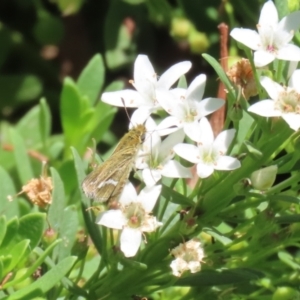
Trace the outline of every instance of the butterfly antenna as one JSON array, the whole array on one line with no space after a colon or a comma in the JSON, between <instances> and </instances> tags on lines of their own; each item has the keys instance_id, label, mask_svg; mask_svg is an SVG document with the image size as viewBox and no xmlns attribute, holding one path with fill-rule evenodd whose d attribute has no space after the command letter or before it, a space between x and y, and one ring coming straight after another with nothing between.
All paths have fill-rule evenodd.
<instances>
[{"instance_id":1,"label":"butterfly antenna","mask_svg":"<svg viewBox=\"0 0 300 300\"><path fill-rule=\"evenodd\" d=\"M125 101L121 96L121 100L123 104L125 111L129 121L133 127L132 121L131 123L131 118L130 118L125 102Z\"/></svg>"}]
</instances>

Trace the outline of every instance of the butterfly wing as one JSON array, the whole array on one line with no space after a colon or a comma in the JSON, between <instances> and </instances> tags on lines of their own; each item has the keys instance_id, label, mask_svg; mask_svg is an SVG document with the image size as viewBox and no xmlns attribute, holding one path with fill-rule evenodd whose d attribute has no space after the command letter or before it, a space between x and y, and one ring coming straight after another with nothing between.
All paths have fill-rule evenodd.
<instances>
[{"instance_id":1,"label":"butterfly wing","mask_svg":"<svg viewBox=\"0 0 300 300\"><path fill-rule=\"evenodd\" d=\"M115 198L121 193L126 182L132 169L135 156L131 155L125 155L121 153L116 152L109 159L99 166L88 175L82 183L82 187L87 197L95 200L96 201L105 202L111 200Z\"/></svg>"}]
</instances>

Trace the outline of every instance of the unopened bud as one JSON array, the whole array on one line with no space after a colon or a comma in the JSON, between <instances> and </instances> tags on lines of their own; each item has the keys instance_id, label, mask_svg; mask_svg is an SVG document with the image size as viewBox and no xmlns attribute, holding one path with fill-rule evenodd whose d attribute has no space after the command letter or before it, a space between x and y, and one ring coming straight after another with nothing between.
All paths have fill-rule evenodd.
<instances>
[{"instance_id":1,"label":"unopened bud","mask_svg":"<svg viewBox=\"0 0 300 300\"><path fill-rule=\"evenodd\" d=\"M210 45L209 41L205 33L199 32L195 30L189 34L188 40L189 42L191 52L195 54L200 54L206 51Z\"/></svg>"},{"instance_id":2,"label":"unopened bud","mask_svg":"<svg viewBox=\"0 0 300 300\"><path fill-rule=\"evenodd\" d=\"M251 182L253 187L258 190L266 190L270 188L274 184L276 177L276 176L278 169L277 165L272 165L253 172L250 177Z\"/></svg>"}]
</instances>

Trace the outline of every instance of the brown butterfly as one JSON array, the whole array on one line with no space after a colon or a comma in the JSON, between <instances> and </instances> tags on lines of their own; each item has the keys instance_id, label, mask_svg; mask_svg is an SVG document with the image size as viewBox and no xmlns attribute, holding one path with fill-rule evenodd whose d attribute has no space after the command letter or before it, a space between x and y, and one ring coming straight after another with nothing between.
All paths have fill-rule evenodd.
<instances>
[{"instance_id":1,"label":"brown butterfly","mask_svg":"<svg viewBox=\"0 0 300 300\"><path fill-rule=\"evenodd\" d=\"M140 124L133 128L126 134L122 138L109 159L102 164L96 167L91 173L87 175L82 184L83 190L87 197L101 202L112 201L116 200L123 190L133 166L139 149L145 139L146 129L145 125Z\"/></svg>"}]
</instances>

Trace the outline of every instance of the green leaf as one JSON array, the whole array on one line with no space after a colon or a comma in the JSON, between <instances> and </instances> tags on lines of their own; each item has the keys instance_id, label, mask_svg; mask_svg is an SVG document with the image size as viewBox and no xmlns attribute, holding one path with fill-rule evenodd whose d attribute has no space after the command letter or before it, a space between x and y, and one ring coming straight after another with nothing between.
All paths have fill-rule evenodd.
<instances>
[{"instance_id":1,"label":"green leaf","mask_svg":"<svg viewBox=\"0 0 300 300\"><path fill-rule=\"evenodd\" d=\"M269 200L272 201L283 201L285 202L298 204L300 203L300 199L296 197L283 194L279 194L275 195L272 195L268 196Z\"/></svg>"},{"instance_id":2,"label":"green leaf","mask_svg":"<svg viewBox=\"0 0 300 300\"><path fill-rule=\"evenodd\" d=\"M89 62L88 64L81 73L78 79L77 84L79 90L82 96L87 96L90 102L91 106L95 104L95 102L99 99L99 95L104 83L105 69L102 57L100 54L96 54Z\"/></svg>"},{"instance_id":3,"label":"green leaf","mask_svg":"<svg viewBox=\"0 0 300 300\"><path fill-rule=\"evenodd\" d=\"M53 181L53 187L54 185L52 196L52 203L49 208L48 215L48 220L51 227L52 228L57 232L59 232L63 218L63 212L66 205L64 186L64 185L58 173L54 168L50 168L51 172L51 176Z\"/></svg>"},{"instance_id":4,"label":"green leaf","mask_svg":"<svg viewBox=\"0 0 300 300\"><path fill-rule=\"evenodd\" d=\"M36 129L40 128L39 127L38 117L40 113L40 109L39 106L35 106L25 114L16 126L16 128L18 132L23 139L27 148L32 148L36 147L40 142L41 144L41 138L40 131Z\"/></svg>"},{"instance_id":5,"label":"green leaf","mask_svg":"<svg viewBox=\"0 0 300 300\"><path fill-rule=\"evenodd\" d=\"M25 215L19 219L15 218L11 219L7 224L6 234L3 240L2 244L0 248L0 255L2 254L10 253L11 249L18 243L26 239L30 240L30 248L32 249L37 246L42 236L44 227L44 223L46 215L43 213L30 213L32 214Z\"/></svg>"},{"instance_id":6,"label":"green leaf","mask_svg":"<svg viewBox=\"0 0 300 300\"><path fill-rule=\"evenodd\" d=\"M2 243L4 237L6 233L6 216L4 215L0 217L0 248Z\"/></svg>"},{"instance_id":7,"label":"green leaf","mask_svg":"<svg viewBox=\"0 0 300 300\"><path fill-rule=\"evenodd\" d=\"M87 210L87 208L91 207L91 202L84 194L81 188L82 182L84 179L86 175L85 176L84 166L80 157L78 153L75 148L71 147L72 154L73 154L76 173L77 175L78 185L80 188L80 192L82 207L82 211L87 229L99 253L102 253L103 241L100 234L99 229L95 224L94 218L92 212L92 210Z\"/></svg>"},{"instance_id":8,"label":"green leaf","mask_svg":"<svg viewBox=\"0 0 300 300\"><path fill-rule=\"evenodd\" d=\"M194 206L195 204L193 201L181 194L177 192L165 185L163 185L162 191L161 195L165 198L169 200L174 203L186 206L186 205L191 206L191 205Z\"/></svg>"},{"instance_id":9,"label":"green leaf","mask_svg":"<svg viewBox=\"0 0 300 300\"><path fill-rule=\"evenodd\" d=\"M220 79L225 85L228 91L228 95L233 104L234 100L235 102L236 97L236 93L233 89L233 87L230 81L225 73L223 69L216 59L211 56L207 54L202 54L203 58L212 66L218 75Z\"/></svg>"},{"instance_id":10,"label":"green leaf","mask_svg":"<svg viewBox=\"0 0 300 300\"><path fill-rule=\"evenodd\" d=\"M46 148L46 142L49 136L50 136L51 128L51 113L48 105L44 97L40 101L39 108L40 106L39 115L39 128L40 134L44 148Z\"/></svg>"},{"instance_id":11,"label":"green leaf","mask_svg":"<svg viewBox=\"0 0 300 300\"><path fill-rule=\"evenodd\" d=\"M209 229L203 229L205 232L213 237L218 241L222 243L224 246L228 245L233 242L233 241L220 233L219 234L216 230L214 231L213 231Z\"/></svg>"},{"instance_id":12,"label":"green leaf","mask_svg":"<svg viewBox=\"0 0 300 300\"><path fill-rule=\"evenodd\" d=\"M276 217L273 219L277 222L275 223L284 224L296 223L300 222L300 214L296 214L292 215L287 215Z\"/></svg>"},{"instance_id":13,"label":"green leaf","mask_svg":"<svg viewBox=\"0 0 300 300\"><path fill-rule=\"evenodd\" d=\"M13 217L7 224L6 229L6 233L1 245L0 250L0 256L9 253L9 249L15 244L15 237L16 237L19 225L19 221L18 221L17 217Z\"/></svg>"},{"instance_id":14,"label":"green leaf","mask_svg":"<svg viewBox=\"0 0 300 300\"><path fill-rule=\"evenodd\" d=\"M61 96L61 104L60 108L62 124L65 136L65 137L70 144L75 136L75 140L78 133L77 131L79 128L79 122L81 114L81 98L79 92L75 83L70 78L66 78L64 82L63 88Z\"/></svg>"},{"instance_id":15,"label":"green leaf","mask_svg":"<svg viewBox=\"0 0 300 300\"><path fill-rule=\"evenodd\" d=\"M38 247L34 249L34 252L38 254L39 256L37 260L35 260L33 264L32 263L28 269L27 267L27 271L23 275L8 282L4 285L3 289L7 289L9 287L13 286L18 283L24 280L28 277L32 275L41 264L42 264L52 251L56 245L60 243L62 241L59 239L57 239L44 251L39 248Z\"/></svg>"},{"instance_id":16,"label":"green leaf","mask_svg":"<svg viewBox=\"0 0 300 300\"><path fill-rule=\"evenodd\" d=\"M35 298L33 297L43 296L69 272L73 266L76 260L76 257L72 256L63 260L45 274L33 283L25 288L22 289L15 292L6 298L8 300L20 300L18 299L27 300L31 300Z\"/></svg>"},{"instance_id":17,"label":"green leaf","mask_svg":"<svg viewBox=\"0 0 300 300\"><path fill-rule=\"evenodd\" d=\"M0 166L0 212L4 213L6 217L8 220L13 217L18 216L19 216L19 210L18 203L17 199L13 199L12 201L8 201L8 196L12 196L16 194L16 193L13 182L6 170ZM1 242L1 237L0 240Z\"/></svg>"},{"instance_id":18,"label":"green leaf","mask_svg":"<svg viewBox=\"0 0 300 300\"><path fill-rule=\"evenodd\" d=\"M9 254L10 256L11 254L12 259L9 265L4 271L6 274L12 270L26 255L26 258L29 252L28 250L27 252L31 240L25 239L16 244L10 249Z\"/></svg>"},{"instance_id":19,"label":"green leaf","mask_svg":"<svg viewBox=\"0 0 300 300\"><path fill-rule=\"evenodd\" d=\"M61 227L59 232L59 236L62 240L63 242L56 248L58 252L58 261L60 261L66 257L70 256L72 248L73 247L76 240L76 235L78 228L79 224L78 217L78 212L75 205L73 205L64 209L63 214L63 218L61 223Z\"/></svg>"},{"instance_id":20,"label":"green leaf","mask_svg":"<svg viewBox=\"0 0 300 300\"><path fill-rule=\"evenodd\" d=\"M300 265L297 263L292 255L286 252L282 251L281 250L278 254L278 258L283 262L290 267L295 270L300 270Z\"/></svg>"},{"instance_id":21,"label":"green leaf","mask_svg":"<svg viewBox=\"0 0 300 300\"><path fill-rule=\"evenodd\" d=\"M103 136L108 130L109 129L117 110L116 108L109 105L105 103L100 101L101 102L98 102L95 108L95 112L93 118L90 122L89 138L94 138L97 142L101 141Z\"/></svg>"},{"instance_id":22,"label":"green leaf","mask_svg":"<svg viewBox=\"0 0 300 300\"><path fill-rule=\"evenodd\" d=\"M10 136L13 146L13 151L15 159L17 169L20 179L21 183L27 183L30 179L34 178L33 172L27 151L25 145L24 141L17 131L15 129L11 128L10 129Z\"/></svg>"},{"instance_id":23,"label":"green leaf","mask_svg":"<svg viewBox=\"0 0 300 300\"><path fill-rule=\"evenodd\" d=\"M179 286L209 286L229 284L236 284L244 282L248 282L251 280L256 280L265 276L262 272L246 268L236 268L238 269L224 270L220 271L208 270L204 270L195 274L193 274L184 278L180 278L174 285Z\"/></svg>"},{"instance_id":24,"label":"green leaf","mask_svg":"<svg viewBox=\"0 0 300 300\"><path fill-rule=\"evenodd\" d=\"M29 239L30 241L30 245L31 249L34 249L38 244L42 236L44 229L44 225L46 217L46 213L31 213L20 218L18 231L15 237L13 238L17 241L21 241L25 239Z\"/></svg>"},{"instance_id":25,"label":"green leaf","mask_svg":"<svg viewBox=\"0 0 300 300\"><path fill-rule=\"evenodd\" d=\"M21 75L10 75L0 76L1 103L0 107L11 106L17 102L21 102L30 101L36 99L41 93L43 87L41 82L39 78L33 75L27 74Z\"/></svg>"}]
</instances>

